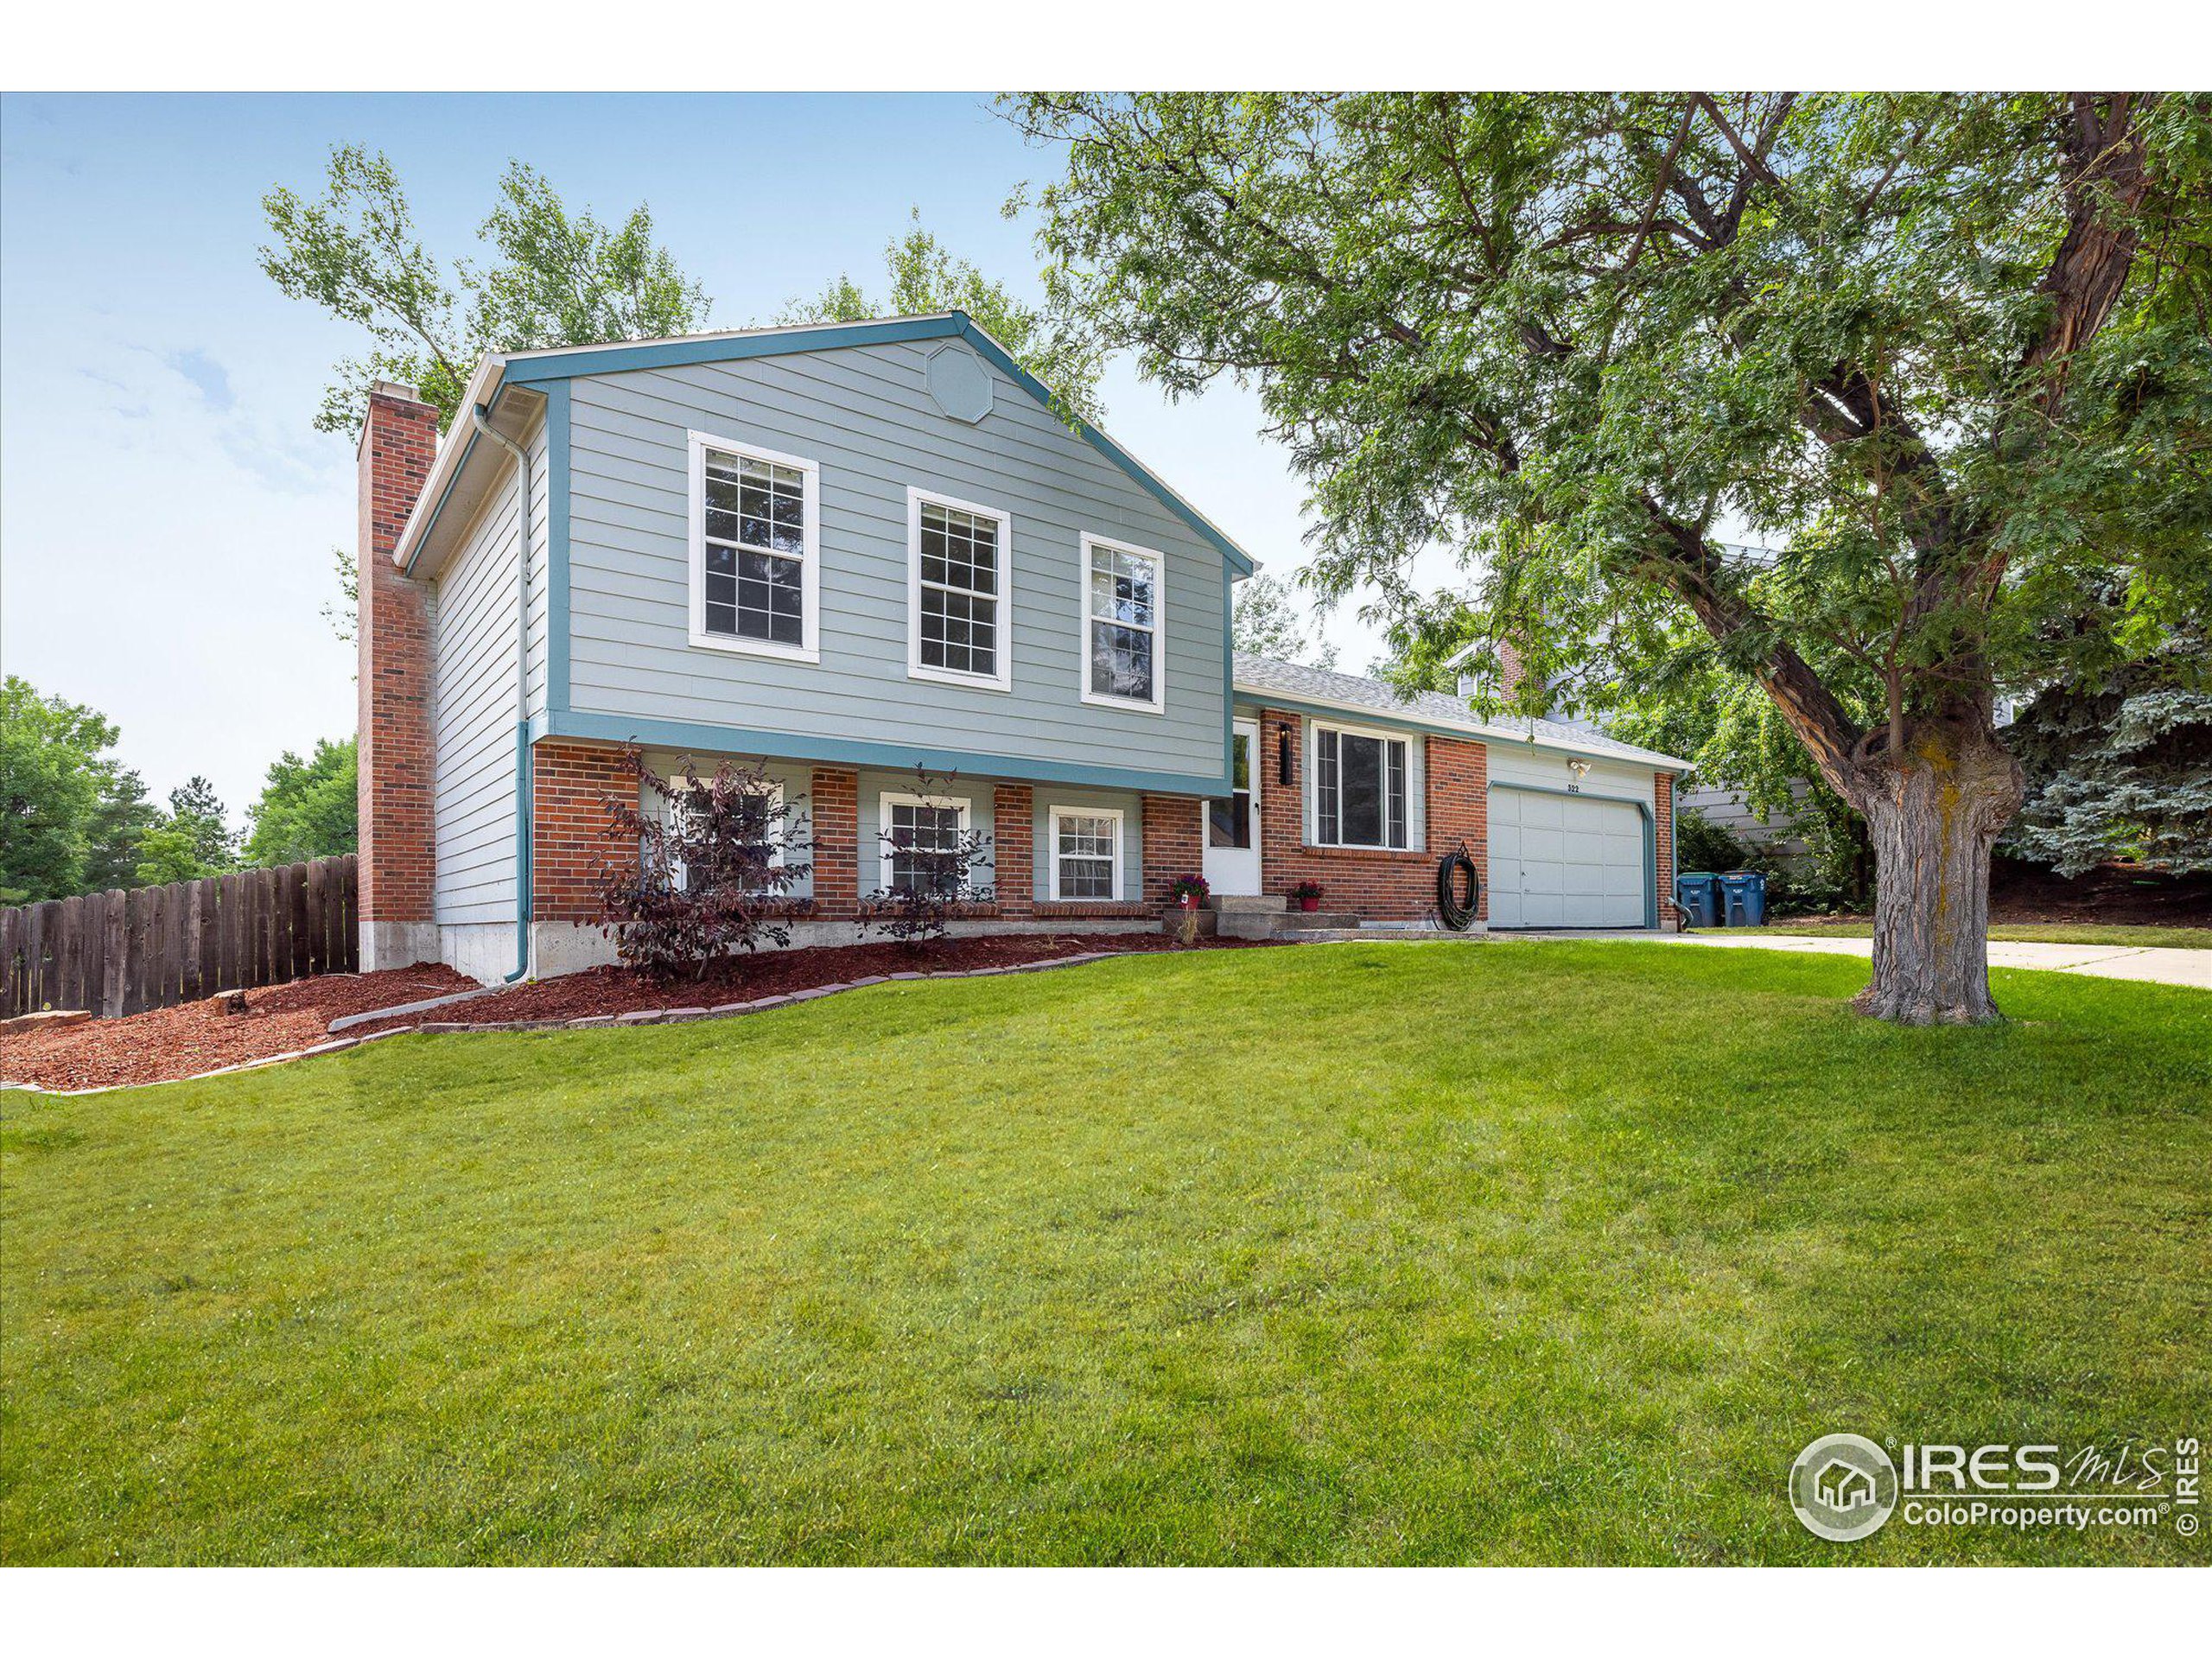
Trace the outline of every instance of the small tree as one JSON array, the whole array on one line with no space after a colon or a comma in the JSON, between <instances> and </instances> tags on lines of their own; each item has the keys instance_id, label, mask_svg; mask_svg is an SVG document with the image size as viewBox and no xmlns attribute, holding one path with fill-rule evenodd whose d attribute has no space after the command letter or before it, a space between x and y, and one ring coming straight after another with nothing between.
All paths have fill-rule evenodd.
<instances>
[{"instance_id":1,"label":"small tree","mask_svg":"<svg viewBox=\"0 0 2212 1659\"><path fill-rule=\"evenodd\" d=\"M721 763L705 779L688 756L673 780L654 772L634 747L624 756L623 771L639 783L639 796L608 798L610 837L635 842L636 860L609 860L598 878L603 931L614 936L622 962L655 982L699 977L737 950L790 944L789 920L801 907L788 895L810 873L803 817L796 818L765 767ZM651 810L640 807L639 795L658 804Z\"/></svg>"},{"instance_id":2,"label":"small tree","mask_svg":"<svg viewBox=\"0 0 2212 1659\"><path fill-rule=\"evenodd\" d=\"M991 904L995 895L992 887L973 882L974 871L989 860L991 838L966 828L958 805L942 794L950 778L939 779L918 767L913 804L893 808L894 820L880 827L880 837L893 880L864 900L858 923L860 936L879 931L910 946L946 937L948 920L962 906Z\"/></svg>"}]
</instances>

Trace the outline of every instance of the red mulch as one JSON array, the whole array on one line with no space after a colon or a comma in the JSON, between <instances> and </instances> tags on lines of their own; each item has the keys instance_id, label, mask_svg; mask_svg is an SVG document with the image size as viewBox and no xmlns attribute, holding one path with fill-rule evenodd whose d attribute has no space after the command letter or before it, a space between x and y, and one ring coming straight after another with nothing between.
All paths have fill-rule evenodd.
<instances>
[{"instance_id":1,"label":"red mulch","mask_svg":"<svg viewBox=\"0 0 2212 1659\"><path fill-rule=\"evenodd\" d=\"M246 1014L226 1014L217 999L25 1037L0 1039L0 1079L52 1089L104 1088L168 1080L306 1048L327 1040L333 1019L477 987L474 982L441 965L420 965L375 974L328 976L248 992ZM493 993L446 1007L347 1028L346 1037L429 1022L502 1023L567 1020L655 1008L709 1007L903 971L942 972L1027 963L1096 951L1147 951L1179 948L1171 935L1151 933L1000 935L956 938L914 948L887 943L764 952L728 963L705 978L654 987L620 968L601 968ZM1200 948L1240 948L1262 942L1209 939Z\"/></svg>"},{"instance_id":2,"label":"red mulch","mask_svg":"<svg viewBox=\"0 0 2212 1659\"><path fill-rule=\"evenodd\" d=\"M116 1019L100 1020L40 1033L0 1038L0 1079L54 1089L92 1089L162 1081L305 1048L328 1039L328 1022L342 1016L474 988L476 982L440 964L418 964L372 974L326 976L245 992L247 1012L232 1014L214 998Z\"/></svg>"},{"instance_id":3,"label":"red mulch","mask_svg":"<svg viewBox=\"0 0 2212 1659\"><path fill-rule=\"evenodd\" d=\"M605 967L524 984L425 1014L349 1027L348 1035L427 1020L474 1024L563 1020L660 1008L707 1008L901 972L939 973L1030 963L1096 951L1151 951L1180 948L1174 938L1160 931L1145 933L999 935L957 938L910 948L893 942L767 951L737 957L698 980L684 979L658 987L619 967ZM1201 940L1201 948L1241 947L1258 941Z\"/></svg>"}]
</instances>

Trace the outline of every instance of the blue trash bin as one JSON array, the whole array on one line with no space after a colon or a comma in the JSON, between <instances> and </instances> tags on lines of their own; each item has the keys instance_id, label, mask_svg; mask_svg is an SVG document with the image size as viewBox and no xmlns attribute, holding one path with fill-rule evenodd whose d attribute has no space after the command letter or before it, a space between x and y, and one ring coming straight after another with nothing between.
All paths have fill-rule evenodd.
<instances>
[{"instance_id":1,"label":"blue trash bin","mask_svg":"<svg viewBox=\"0 0 2212 1659\"><path fill-rule=\"evenodd\" d=\"M1695 927L1712 927L1720 925L1720 877L1708 873L1685 873L1677 874L1675 884L1675 899L1689 913L1689 925Z\"/></svg>"},{"instance_id":2,"label":"blue trash bin","mask_svg":"<svg viewBox=\"0 0 2212 1659\"><path fill-rule=\"evenodd\" d=\"M1765 923L1765 880L1763 873L1736 870L1720 877L1727 926L1764 926Z\"/></svg>"}]
</instances>

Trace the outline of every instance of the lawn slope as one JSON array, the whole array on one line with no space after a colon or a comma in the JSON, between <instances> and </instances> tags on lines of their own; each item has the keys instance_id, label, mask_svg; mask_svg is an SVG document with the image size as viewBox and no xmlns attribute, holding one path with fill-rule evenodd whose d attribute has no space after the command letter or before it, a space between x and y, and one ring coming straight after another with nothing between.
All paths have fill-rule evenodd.
<instances>
[{"instance_id":1,"label":"lawn slope","mask_svg":"<svg viewBox=\"0 0 2212 1659\"><path fill-rule=\"evenodd\" d=\"M2050 975L1998 974L2004 1028L1905 1032L1851 1017L1861 962L1652 946L1377 944L1120 961L1034 977L880 987L740 1021L533 1036L407 1039L259 1074L75 1099L0 1098L0 1557L9 1561L1552 1562L2212 1560L2202 1539L1888 1529L1853 1547L1815 1541L1788 1510L1785 1471L1808 1440L1841 1428L1888 1440L2138 1440L2212 1426L2212 995Z\"/></svg>"}]
</instances>

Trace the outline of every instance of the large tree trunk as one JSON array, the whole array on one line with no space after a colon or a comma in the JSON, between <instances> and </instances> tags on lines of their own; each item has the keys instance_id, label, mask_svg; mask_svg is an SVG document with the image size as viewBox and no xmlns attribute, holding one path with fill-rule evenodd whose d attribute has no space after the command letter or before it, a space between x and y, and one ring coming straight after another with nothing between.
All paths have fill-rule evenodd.
<instances>
[{"instance_id":1,"label":"large tree trunk","mask_svg":"<svg viewBox=\"0 0 2212 1659\"><path fill-rule=\"evenodd\" d=\"M1988 989L1986 936L1991 852L1997 837L2022 804L2022 769L1980 716L1970 720L1915 721L1903 747L1857 763L1849 798L1866 819L1877 864L1872 982L1854 1001L1859 1011L1903 1024L1983 1023L2001 1018Z\"/></svg>"}]
</instances>

